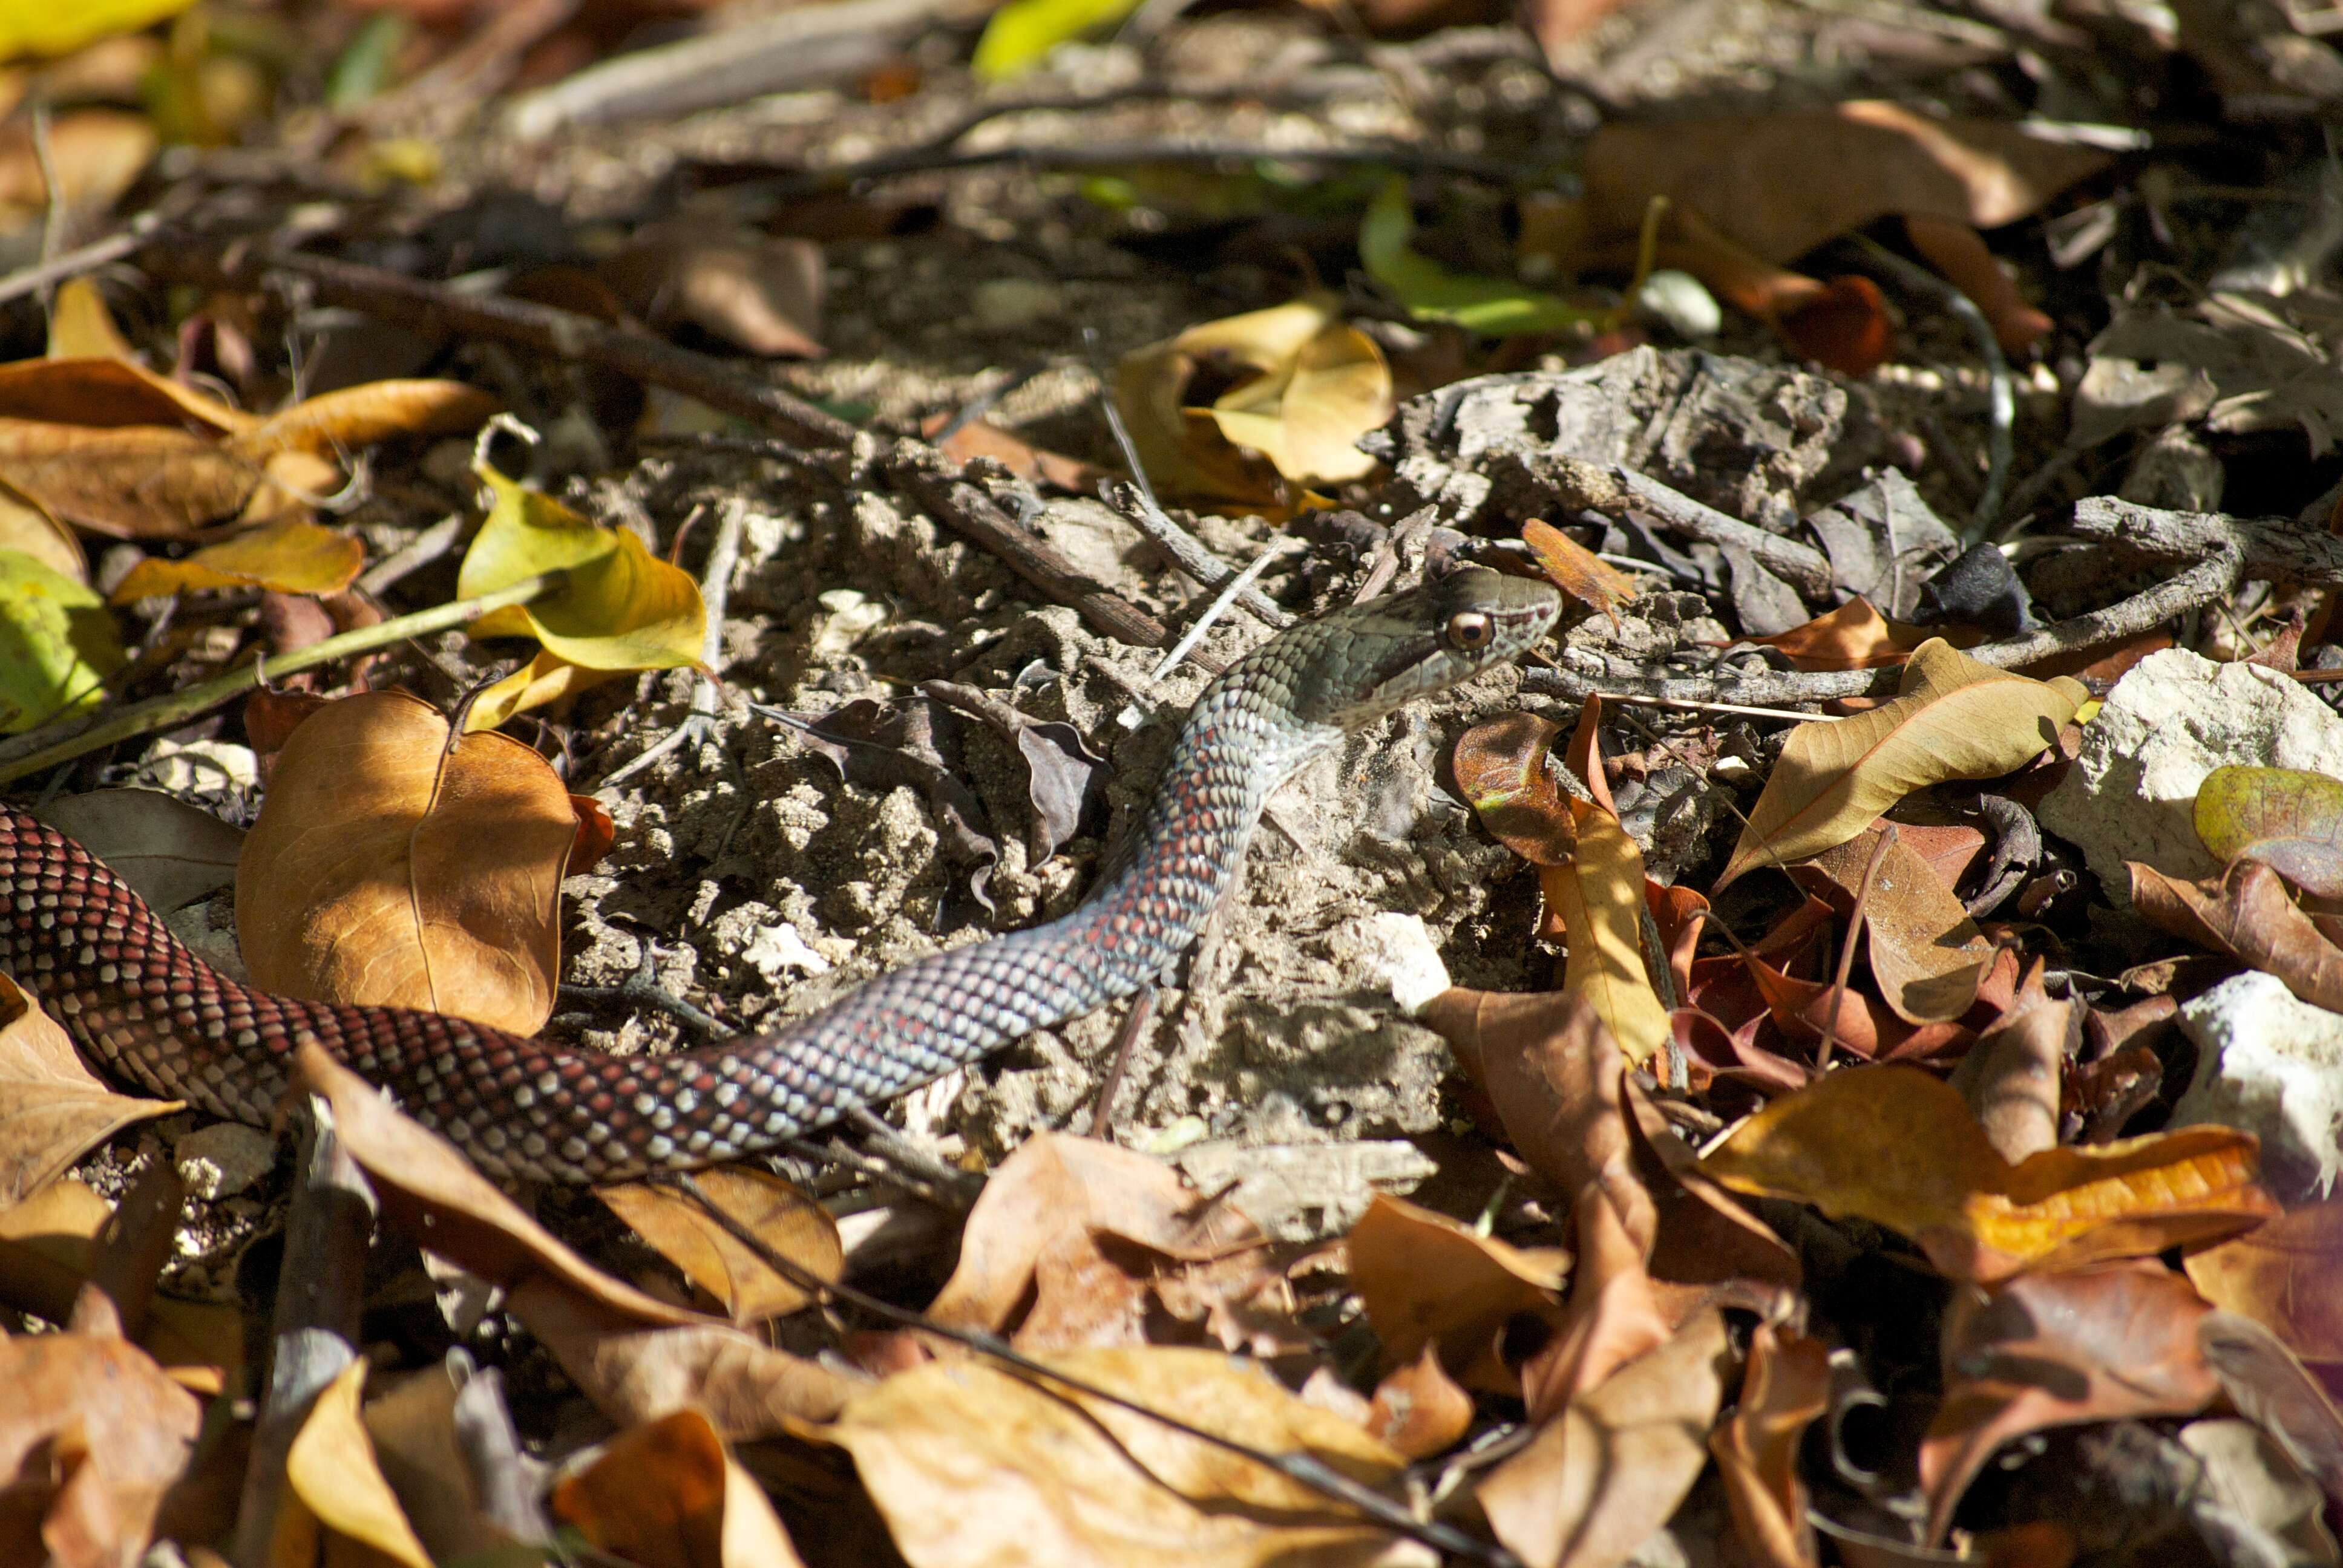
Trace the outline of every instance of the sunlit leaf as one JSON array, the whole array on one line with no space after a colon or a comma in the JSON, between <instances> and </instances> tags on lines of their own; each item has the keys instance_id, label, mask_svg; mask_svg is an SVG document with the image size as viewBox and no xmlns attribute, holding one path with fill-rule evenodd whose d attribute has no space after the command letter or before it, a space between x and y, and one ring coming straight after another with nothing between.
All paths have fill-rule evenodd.
<instances>
[{"instance_id":1,"label":"sunlit leaf","mask_svg":"<svg viewBox=\"0 0 2343 1568\"><path fill-rule=\"evenodd\" d=\"M2252 1229L2277 1210L2255 1181L2258 1146L2250 1134L2205 1125L2091 1147L2049 1148L2013 1166L1996 1151L1958 1091L1916 1068L1880 1066L1843 1070L1769 1104L1701 1161L1704 1172L1738 1191L1806 1201L1835 1216L1857 1215L1919 1242L1942 1272L1957 1279L1991 1282L2054 1254L2066 1262L2153 1254L2175 1246L2207 1243Z\"/></svg>"},{"instance_id":2,"label":"sunlit leaf","mask_svg":"<svg viewBox=\"0 0 2343 1568\"><path fill-rule=\"evenodd\" d=\"M1138 8L1139 0L1011 0L993 13L980 35L970 64L980 76L996 80L1013 75L1031 66L1059 45L1120 20Z\"/></svg>"},{"instance_id":3,"label":"sunlit leaf","mask_svg":"<svg viewBox=\"0 0 2343 1568\"><path fill-rule=\"evenodd\" d=\"M0 61L24 55L54 56L65 55L109 35L137 31L188 8L194 0L75 0L70 4L45 4L38 0L6 0L0 4Z\"/></svg>"},{"instance_id":4,"label":"sunlit leaf","mask_svg":"<svg viewBox=\"0 0 2343 1568\"><path fill-rule=\"evenodd\" d=\"M2321 773L2278 768L2223 766L2209 772L2200 784L2193 810L2196 828L2207 850L2223 862L2247 857L2268 864L2297 887L2326 898L2343 897L2343 781Z\"/></svg>"},{"instance_id":5,"label":"sunlit leaf","mask_svg":"<svg viewBox=\"0 0 2343 1568\"><path fill-rule=\"evenodd\" d=\"M126 657L115 620L94 591L22 551L0 549L0 730L13 733L31 729L55 717L94 706L102 695L104 679L123 666Z\"/></svg>"},{"instance_id":6,"label":"sunlit leaf","mask_svg":"<svg viewBox=\"0 0 2343 1568\"><path fill-rule=\"evenodd\" d=\"M152 556L137 563L109 596L113 604L128 604L146 598L210 589L261 588L283 593L333 594L349 587L364 565L365 548L356 538L297 517L249 530L173 561Z\"/></svg>"},{"instance_id":7,"label":"sunlit leaf","mask_svg":"<svg viewBox=\"0 0 2343 1568\"><path fill-rule=\"evenodd\" d=\"M2046 749L2088 693L2066 677L2042 682L1983 665L1936 638L1915 649L1896 700L1838 721L1811 721L1793 729L1718 882L1719 889L1756 866L1805 858L1846 841L1912 791L1948 779L1992 778L2016 769Z\"/></svg>"},{"instance_id":8,"label":"sunlit leaf","mask_svg":"<svg viewBox=\"0 0 2343 1568\"><path fill-rule=\"evenodd\" d=\"M559 592L528 605L495 612L471 623L474 637L533 636L563 660L595 669L646 669L691 665L699 659L704 641L705 612L697 584L683 571L653 557L631 531L597 527L549 498L524 488L485 465L477 471L494 497L493 505L459 571L458 592L464 598L487 594L557 568L570 573Z\"/></svg>"},{"instance_id":9,"label":"sunlit leaf","mask_svg":"<svg viewBox=\"0 0 2343 1568\"><path fill-rule=\"evenodd\" d=\"M1378 196L1363 220L1359 239L1359 251L1367 272L1418 319L1447 321L1487 337L1561 330L1599 320L1603 312L1581 309L1558 297L1504 279L1456 273L1410 247L1415 226L1404 176L1394 176Z\"/></svg>"}]
</instances>

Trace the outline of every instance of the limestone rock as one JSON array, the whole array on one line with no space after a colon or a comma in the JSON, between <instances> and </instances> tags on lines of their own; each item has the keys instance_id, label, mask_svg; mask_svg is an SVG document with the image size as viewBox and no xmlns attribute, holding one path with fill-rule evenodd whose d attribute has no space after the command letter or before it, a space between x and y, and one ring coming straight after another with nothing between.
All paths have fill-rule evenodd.
<instances>
[{"instance_id":1,"label":"limestone rock","mask_svg":"<svg viewBox=\"0 0 2343 1568\"><path fill-rule=\"evenodd\" d=\"M2178 1021L2200 1050L2197 1074L2176 1107L2171 1125L2218 1124L2253 1132L2261 1141L2262 1181L2288 1204L2328 1196L2343 1164L2343 1016L2301 1002L2275 977L2256 970L2227 980L2184 1005Z\"/></svg>"},{"instance_id":2,"label":"limestone rock","mask_svg":"<svg viewBox=\"0 0 2343 1568\"><path fill-rule=\"evenodd\" d=\"M2173 877L2197 879L2222 869L2197 836L2193 819L2194 799L2206 774L2223 765L2276 766L2343 776L2343 719L2278 672L2243 663L2217 664L2187 650L2169 649L2145 658L2117 683L2100 713L2084 729L2081 747L2071 772L2041 804L2041 824L2079 847L2113 903L2128 904L2127 860L2142 861Z\"/></svg>"}]
</instances>

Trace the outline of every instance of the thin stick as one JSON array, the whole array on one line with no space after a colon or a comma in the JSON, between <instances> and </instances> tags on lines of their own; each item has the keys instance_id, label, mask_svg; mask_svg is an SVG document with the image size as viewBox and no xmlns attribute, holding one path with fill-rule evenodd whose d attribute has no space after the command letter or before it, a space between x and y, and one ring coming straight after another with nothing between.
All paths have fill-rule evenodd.
<instances>
[{"instance_id":1,"label":"thin stick","mask_svg":"<svg viewBox=\"0 0 2343 1568\"><path fill-rule=\"evenodd\" d=\"M1094 1101L1086 1136L1103 1141L1111 1136L1113 1106L1141 1034L1153 1019L1159 1004L1160 989L1152 986L1140 991L1119 1026L1111 1051L1108 1069L1102 1079Z\"/></svg>"},{"instance_id":2,"label":"thin stick","mask_svg":"<svg viewBox=\"0 0 2343 1568\"><path fill-rule=\"evenodd\" d=\"M1168 554L1180 569L1208 591L1222 588L1239 574L1156 503L1154 498L1135 484L1117 486L1110 480L1101 495ZM1292 624L1293 618L1258 589L1248 588L1238 597L1237 604L1263 623L1280 629Z\"/></svg>"},{"instance_id":3,"label":"thin stick","mask_svg":"<svg viewBox=\"0 0 2343 1568\"><path fill-rule=\"evenodd\" d=\"M442 605L348 631L266 660L257 660L185 689L120 709L69 736L0 762L0 786L32 775L118 742L181 724L260 683L339 658L468 622L496 609L531 602L559 586L568 574L558 571L532 578L498 591ZM10 743L39 742L46 728Z\"/></svg>"},{"instance_id":4,"label":"thin stick","mask_svg":"<svg viewBox=\"0 0 2343 1568\"><path fill-rule=\"evenodd\" d=\"M1349 1505L1389 1531L1429 1546L1498 1568L1523 1568L1519 1559L1503 1548L1473 1538L1443 1523L1417 1520L1401 1505L1307 1453L1280 1454L1263 1452L1030 1358L990 1333L944 1324L840 1282L825 1281L778 1251L715 1201L689 1173L664 1173L651 1179L689 1194L721 1228L776 1271L820 1302L846 1303L887 1321L932 1333L994 1359L1043 1392L1063 1400L1062 1388L1129 1412L1196 1441L1258 1464L1310 1491Z\"/></svg>"},{"instance_id":5,"label":"thin stick","mask_svg":"<svg viewBox=\"0 0 2343 1568\"><path fill-rule=\"evenodd\" d=\"M1855 896L1828 1001L1824 1031L1818 1045L1815 1065L1817 1071L1827 1069L1836 1040L1836 1026L1851 971L1855 948L1875 879L1887 851L1897 840L1896 824L1886 823L1867 862Z\"/></svg>"},{"instance_id":6,"label":"thin stick","mask_svg":"<svg viewBox=\"0 0 2343 1568\"><path fill-rule=\"evenodd\" d=\"M1626 694L1597 693L1604 701L1693 711L1769 719L1798 723L1817 721L1836 722L1852 716L1803 713L1793 709Z\"/></svg>"},{"instance_id":7,"label":"thin stick","mask_svg":"<svg viewBox=\"0 0 2343 1568\"><path fill-rule=\"evenodd\" d=\"M55 283L92 271L128 256L146 244L158 219L151 212L136 217L128 227L0 277L0 304L44 289Z\"/></svg>"},{"instance_id":8,"label":"thin stick","mask_svg":"<svg viewBox=\"0 0 2343 1568\"><path fill-rule=\"evenodd\" d=\"M1960 539L1966 547L1989 537L1998 521L2014 457L2015 389L2010 367L1990 323L1975 301L1943 277L1859 234L1855 237L1868 259L1906 288L1932 298L1967 327L1988 378L1988 467L1984 487Z\"/></svg>"},{"instance_id":9,"label":"thin stick","mask_svg":"<svg viewBox=\"0 0 2343 1568\"><path fill-rule=\"evenodd\" d=\"M1151 684L1161 680L1182 659L1189 655L1206 631L1246 588L1250 587L1283 552L1274 548L1265 549L1224 586L1181 638L1164 657L1148 678Z\"/></svg>"}]
</instances>

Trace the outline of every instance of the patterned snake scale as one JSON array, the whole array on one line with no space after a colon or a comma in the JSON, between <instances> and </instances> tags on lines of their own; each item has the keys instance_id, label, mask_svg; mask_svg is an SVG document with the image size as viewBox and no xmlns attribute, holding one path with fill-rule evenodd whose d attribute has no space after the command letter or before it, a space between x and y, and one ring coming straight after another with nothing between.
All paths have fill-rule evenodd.
<instances>
[{"instance_id":1,"label":"patterned snake scale","mask_svg":"<svg viewBox=\"0 0 2343 1568\"><path fill-rule=\"evenodd\" d=\"M824 1010L774 1031L657 1057L619 1057L564 1048L424 1010L313 1002L256 990L217 973L179 942L128 885L74 842L23 813L0 808L0 962L93 1057L124 1080L220 1116L266 1127L297 1043L312 1037L498 1178L597 1183L737 1159L922 1083L1023 1036L1141 990L1192 940L1241 863L1248 838L1272 790L1303 763L1373 719L1513 658L1544 636L1559 614L1559 596L1547 586L1469 567L1420 588L1339 611L1286 630L1210 684L1189 714L1158 791L1088 900L1057 920L928 957L877 977Z\"/></svg>"}]
</instances>

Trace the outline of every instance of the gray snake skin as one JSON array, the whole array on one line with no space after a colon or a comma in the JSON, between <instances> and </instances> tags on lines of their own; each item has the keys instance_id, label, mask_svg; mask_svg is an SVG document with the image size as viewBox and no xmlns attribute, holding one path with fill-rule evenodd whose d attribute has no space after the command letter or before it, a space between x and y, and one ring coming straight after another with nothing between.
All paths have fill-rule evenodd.
<instances>
[{"instance_id":1,"label":"gray snake skin","mask_svg":"<svg viewBox=\"0 0 2343 1568\"><path fill-rule=\"evenodd\" d=\"M1189 714L1157 794L1089 898L1067 915L1044 924L929 957L879 976L824 1010L773 1031L652 1058L575 1050L432 1012L308 1001L256 990L219 974L181 944L132 890L75 842L19 811L0 809L0 962L95 1059L121 1078L221 1117L266 1126L295 1046L312 1038L498 1178L598 1183L734 1160L910 1089L1019 1038L1141 990L1192 940L1236 870L1268 795L1296 769L1370 720L1513 658L1544 637L1559 614L1559 595L1549 586L1468 567L1423 588L1338 611L1284 631L1207 687Z\"/></svg>"}]
</instances>

